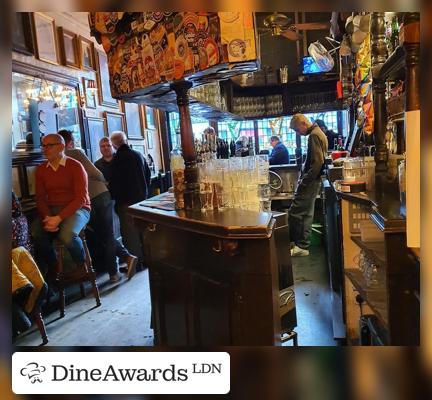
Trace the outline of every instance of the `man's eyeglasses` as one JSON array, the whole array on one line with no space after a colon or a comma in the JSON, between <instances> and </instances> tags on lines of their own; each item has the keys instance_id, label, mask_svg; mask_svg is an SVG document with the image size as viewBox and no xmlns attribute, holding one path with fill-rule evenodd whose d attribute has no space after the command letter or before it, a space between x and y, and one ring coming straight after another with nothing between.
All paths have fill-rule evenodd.
<instances>
[{"instance_id":1,"label":"man's eyeglasses","mask_svg":"<svg viewBox=\"0 0 432 400\"><path fill-rule=\"evenodd\" d=\"M58 143L54 143L44 144L41 145L42 148L50 148L56 145L62 144L59 141Z\"/></svg>"}]
</instances>

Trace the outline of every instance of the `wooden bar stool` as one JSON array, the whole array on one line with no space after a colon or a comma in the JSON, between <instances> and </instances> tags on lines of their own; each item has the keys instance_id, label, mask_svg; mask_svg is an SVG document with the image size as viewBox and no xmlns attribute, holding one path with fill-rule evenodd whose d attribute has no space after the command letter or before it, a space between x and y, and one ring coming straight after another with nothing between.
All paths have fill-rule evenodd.
<instances>
[{"instance_id":1,"label":"wooden bar stool","mask_svg":"<svg viewBox=\"0 0 432 400\"><path fill-rule=\"evenodd\" d=\"M82 266L74 264L75 267L72 271L64 272L64 256L65 246L57 239L55 239L55 245L58 255L57 259L55 283L59 291L60 314L61 319L65 314L65 288L74 284L80 284L81 294L83 298L85 295L84 282L90 282L92 286L92 290L96 301L97 307L101 305L98 287L96 281L96 276L92 266L92 262L86 241L84 229L82 229L79 235L83 243L85 254L85 260Z\"/></svg>"}]
</instances>

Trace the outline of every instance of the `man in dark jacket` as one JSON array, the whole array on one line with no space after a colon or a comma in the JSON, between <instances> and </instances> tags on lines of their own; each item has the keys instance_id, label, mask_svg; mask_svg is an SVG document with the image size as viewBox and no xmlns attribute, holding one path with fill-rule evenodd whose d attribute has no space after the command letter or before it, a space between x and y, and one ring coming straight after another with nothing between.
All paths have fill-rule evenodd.
<instances>
[{"instance_id":1,"label":"man in dark jacket","mask_svg":"<svg viewBox=\"0 0 432 400\"><path fill-rule=\"evenodd\" d=\"M337 145L335 148L335 140L336 138L336 142L339 138L339 135L332 130L327 128L327 127L323 120L317 119L316 118L315 123L322 131L326 136L328 141L328 149L331 150L337 150Z\"/></svg>"},{"instance_id":2,"label":"man in dark jacket","mask_svg":"<svg viewBox=\"0 0 432 400\"><path fill-rule=\"evenodd\" d=\"M120 220L120 228L123 242L126 248L139 258L139 264L136 269L140 271L143 267L143 253L141 245L140 234L128 212L128 206L144 200L147 198L150 185L151 172L142 154L134 150L129 147L125 133L120 131L114 131L111 136L111 141L113 146L116 150L112 163L111 170L111 179L109 184L109 188L115 203L115 208Z\"/></svg>"},{"instance_id":3,"label":"man in dark jacket","mask_svg":"<svg viewBox=\"0 0 432 400\"><path fill-rule=\"evenodd\" d=\"M308 136L308 145L306 158L292 204L289 210L289 216L290 238L295 244L291 251L291 256L309 256L310 236L314 213L315 199L320 190L321 184L320 177L323 169L328 147L327 138L317 124L312 124L307 117L302 114L296 114L291 118L290 127L299 135Z\"/></svg>"},{"instance_id":4,"label":"man in dark jacket","mask_svg":"<svg viewBox=\"0 0 432 400\"><path fill-rule=\"evenodd\" d=\"M279 137L277 136L271 136L270 141L270 143L273 148L273 149L270 155L269 160L270 165L290 164L289 163L289 154L287 149L285 145L281 142Z\"/></svg>"}]
</instances>

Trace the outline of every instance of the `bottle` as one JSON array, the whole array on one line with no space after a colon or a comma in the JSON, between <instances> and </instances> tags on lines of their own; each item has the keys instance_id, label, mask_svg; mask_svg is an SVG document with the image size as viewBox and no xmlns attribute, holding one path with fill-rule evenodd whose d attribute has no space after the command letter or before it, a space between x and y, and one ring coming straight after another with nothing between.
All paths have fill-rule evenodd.
<instances>
[{"instance_id":1,"label":"bottle","mask_svg":"<svg viewBox=\"0 0 432 400\"><path fill-rule=\"evenodd\" d=\"M247 155L252 156L256 155L255 154L255 151L253 143L253 138L251 137L249 137L248 142L248 150L249 154Z\"/></svg>"},{"instance_id":2,"label":"bottle","mask_svg":"<svg viewBox=\"0 0 432 400\"><path fill-rule=\"evenodd\" d=\"M391 42L393 50L395 50L399 45L399 25L397 15L395 15L392 20L391 29L392 33L391 34Z\"/></svg>"},{"instance_id":3,"label":"bottle","mask_svg":"<svg viewBox=\"0 0 432 400\"><path fill-rule=\"evenodd\" d=\"M181 134L177 133L176 147L171 151L170 156L170 164L172 176L172 182L175 201L175 208L180 210L185 208L184 201L184 188L185 190L184 172L185 166L180 147L181 141L180 135Z\"/></svg>"},{"instance_id":4,"label":"bottle","mask_svg":"<svg viewBox=\"0 0 432 400\"><path fill-rule=\"evenodd\" d=\"M338 141L338 143L337 150L342 151L344 150L342 139L343 138L339 138Z\"/></svg>"}]
</instances>

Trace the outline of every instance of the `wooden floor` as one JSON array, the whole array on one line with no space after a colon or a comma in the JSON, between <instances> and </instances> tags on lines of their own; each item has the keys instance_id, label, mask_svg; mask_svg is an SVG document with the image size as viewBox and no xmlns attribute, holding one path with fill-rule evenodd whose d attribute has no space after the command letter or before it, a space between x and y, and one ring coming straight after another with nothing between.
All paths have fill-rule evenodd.
<instances>
[{"instance_id":1,"label":"wooden floor","mask_svg":"<svg viewBox=\"0 0 432 400\"><path fill-rule=\"evenodd\" d=\"M153 346L153 331L150 327L150 312L151 308L148 279L148 270L137 273L129 282L124 278L119 282L114 284L110 283L107 274L98 277L98 282L102 305L98 308L91 294L91 290L87 290L87 297L66 305L66 316L60 320L58 311L45 317L44 316L49 341L48 346ZM40 332L32 328L31 333L25 334L14 343L18 346L38 346L41 342Z\"/></svg>"},{"instance_id":2,"label":"wooden floor","mask_svg":"<svg viewBox=\"0 0 432 400\"><path fill-rule=\"evenodd\" d=\"M151 308L148 278L148 270L136 274L129 282L125 279L115 284L111 284L108 279L108 274L98 277L102 305L96 308L94 300L89 289L86 298L74 301L66 306L66 316L62 319L58 318L58 311L45 317L50 346L153 346L153 332L150 328L150 316ZM336 346L333 336L330 312L330 294L328 272L325 263L325 255L322 247L313 246L309 257L299 257L293 258L293 266L295 282L296 304L298 325L297 329L299 346ZM16 346L38 346L41 342L39 331L33 328L15 341ZM286 346L291 346L293 342L286 342Z\"/></svg>"}]
</instances>

